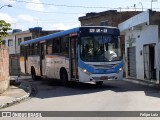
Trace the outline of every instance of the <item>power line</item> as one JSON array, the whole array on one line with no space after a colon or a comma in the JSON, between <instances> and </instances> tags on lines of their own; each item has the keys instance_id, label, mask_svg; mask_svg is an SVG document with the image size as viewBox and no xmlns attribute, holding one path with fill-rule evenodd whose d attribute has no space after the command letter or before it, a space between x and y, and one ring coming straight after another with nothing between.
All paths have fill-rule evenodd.
<instances>
[{"instance_id":1,"label":"power line","mask_svg":"<svg viewBox=\"0 0 160 120\"><path fill-rule=\"evenodd\" d=\"M67 5L63 5L50 3L46 3L42 2L44 3L40 2L42 3L27 1L21 0L8 0L11 1L23 3L27 3L38 4L52 6L61 7L65 7L74 8L72 7L77 8L75 7L80 8L87 8L98 9L96 8L101 9L116 9L116 10L120 9L120 8L105 7L103 6L98 7L96 6L79 6ZM61 13L60 14L62 13L63 15L63 13L64 12L45 12L48 13L59 13L57 14ZM65 13L64 14L78 14L80 13ZM128 10L127 6L126 8L122 8L121 6L121 8L122 9ZM155 9L160 9L160 8L152 8ZM138 9L143 9L141 8L135 8ZM142 8L145 9L150 9L148 8ZM44 12L42 11L36 11L39 12ZM133 8L131 9L136 9L134 8Z\"/></svg>"},{"instance_id":2,"label":"power line","mask_svg":"<svg viewBox=\"0 0 160 120\"><path fill-rule=\"evenodd\" d=\"M50 3L45 3L31 2L19 0L8 0L11 1L20 2L24 3L28 3L39 4L52 6L63 7L71 7L69 8L73 7L76 8L74 7L81 8L100 8L104 9L105 8L105 9L110 7L101 7L89 6L78 6L66 5L62 5Z\"/></svg>"},{"instance_id":3,"label":"power line","mask_svg":"<svg viewBox=\"0 0 160 120\"><path fill-rule=\"evenodd\" d=\"M54 12L46 11L42 11L30 9L28 9L28 10L36 12L44 13L48 13L51 14L49 13L54 14L52 13L57 14L67 14L65 15L72 14L86 14L84 13L73 13L61 12ZM26 9L18 6L15 7L14 5L14 8L19 9Z\"/></svg>"},{"instance_id":4,"label":"power line","mask_svg":"<svg viewBox=\"0 0 160 120\"><path fill-rule=\"evenodd\" d=\"M39 20L38 23L51 23L58 24L59 22L52 21L46 20ZM13 22L9 20L5 20L8 22L12 24L16 24L17 23L22 24L20 23L24 24L22 23L28 23L28 21L26 21L20 22L22 21ZM62 22L65 23L73 24L73 20L72 22ZM38 21L30 21L30 23L36 23Z\"/></svg>"},{"instance_id":5,"label":"power line","mask_svg":"<svg viewBox=\"0 0 160 120\"><path fill-rule=\"evenodd\" d=\"M74 14L78 15L76 14L85 14L89 12L79 13L81 12L77 13L61 12L55 12L45 11L41 11L30 9L28 9L28 10L36 12L44 13L51 14L61 14L65 15ZM136 8L132 8L131 9L129 8L125 7L127 8L123 8L119 7L120 8L112 8L112 10L120 10L122 13L122 9L123 10L129 11L129 10L130 9L130 11L133 10ZM21 9L26 9L18 6L15 7L15 6L12 8ZM142 8L138 8L135 9L139 10L141 10ZM160 8L152 8L155 9L160 9ZM149 8L144 8L143 9L147 9ZM109 8L108 10L110 10Z\"/></svg>"}]
</instances>

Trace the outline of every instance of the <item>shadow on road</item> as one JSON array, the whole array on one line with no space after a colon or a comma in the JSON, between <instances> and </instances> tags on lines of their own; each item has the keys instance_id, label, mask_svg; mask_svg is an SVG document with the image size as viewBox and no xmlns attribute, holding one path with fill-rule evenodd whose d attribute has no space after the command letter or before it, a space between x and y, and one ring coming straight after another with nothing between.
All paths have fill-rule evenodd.
<instances>
[{"instance_id":1,"label":"shadow on road","mask_svg":"<svg viewBox=\"0 0 160 120\"><path fill-rule=\"evenodd\" d=\"M119 81L107 81L102 85L104 86L98 86L94 84L88 84L84 83L72 82L70 86L68 87L63 87L59 81L53 80L41 80L37 81L32 81L33 84L33 88L36 89L37 94L32 97L37 97L42 99L46 98L57 97L66 96L70 96L84 94L88 94L100 92L106 91L121 92L125 92L140 91L144 91L145 95L147 96L156 97L160 98L160 88L155 87L151 87L137 84L124 81L123 80ZM47 91L49 92L46 92Z\"/></svg>"}]
</instances>

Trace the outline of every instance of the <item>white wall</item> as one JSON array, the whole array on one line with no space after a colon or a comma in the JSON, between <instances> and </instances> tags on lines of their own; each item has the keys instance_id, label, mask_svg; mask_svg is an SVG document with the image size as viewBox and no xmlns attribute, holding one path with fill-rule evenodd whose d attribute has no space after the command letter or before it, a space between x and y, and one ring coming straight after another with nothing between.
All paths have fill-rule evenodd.
<instances>
[{"instance_id":1,"label":"white wall","mask_svg":"<svg viewBox=\"0 0 160 120\"><path fill-rule=\"evenodd\" d=\"M11 34L10 34L6 37L1 39L6 41L5 45L6 43L6 46L8 46L9 52L9 54L15 54L15 36ZM8 45L8 40L11 39L13 40L13 46L9 46Z\"/></svg>"},{"instance_id":2,"label":"white wall","mask_svg":"<svg viewBox=\"0 0 160 120\"><path fill-rule=\"evenodd\" d=\"M23 31L25 32L13 33L8 33L10 34L6 37L4 37L1 39L6 41L6 47L7 45L9 49L9 54L19 54L20 52L20 46L18 44L18 38L22 38L22 41L24 41L24 37L31 37L32 35L33 34L28 31ZM14 40L13 41L13 46L8 46L8 41L10 39ZM15 41L16 39L16 43Z\"/></svg>"},{"instance_id":3,"label":"white wall","mask_svg":"<svg viewBox=\"0 0 160 120\"><path fill-rule=\"evenodd\" d=\"M127 49L129 46L129 44L127 44L127 39L128 41L129 36L133 35L133 38L135 38L135 43L132 44L132 46L136 46L136 65L137 79L144 79L144 68L143 51L143 46L149 44L156 43L155 48L156 64L157 68L156 68L157 70L157 78L159 78L158 76L159 76L158 72L160 67L160 61L159 63L160 59L159 57L160 55L160 46L159 48L160 44L158 42L159 38L158 37L158 26L156 25L143 25L141 30L127 30L125 34L125 57L127 57ZM142 55L140 55L140 51L142 50ZM127 68L127 64L126 62L126 66Z\"/></svg>"},{"instance_id":4,"label":"white wall","mask_svg":"<svg viewBox=\"0 0 160 120\"><path fill-rule=\"evenodd\" d=\"M119 24L118 27L119 27L121 32L129 29L135 26L146 24L150 25L149 24L149 10L146 11L134 16L127 20Z\"/></svg>"}]
</instances>

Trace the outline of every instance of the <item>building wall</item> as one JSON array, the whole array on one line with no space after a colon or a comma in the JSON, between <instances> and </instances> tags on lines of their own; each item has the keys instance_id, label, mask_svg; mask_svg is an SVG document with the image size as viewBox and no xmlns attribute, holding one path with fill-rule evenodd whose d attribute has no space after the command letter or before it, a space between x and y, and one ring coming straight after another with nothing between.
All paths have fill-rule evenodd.
<instances>
[{"instance_id":1,"label":"building wall","mask_svg":"<svg viewBox=\"0 0 160 120\"><path fill-rule=\"evenodd\" d=\"M159 44L158 39L159 41L158 34L158 25L145 25L141 27L141 30L130 30L126 31L125 38L125 56L127 60L128 56L127 53L127 48L130 47L135 46L136 48L136 74L137 72L136 78L139 79L144 79L144 55L143 46L146 45L151 44L155 44L155 64L157 76L157 79L159 79L160 61L160 57L159 59L160 51L159 53L160 47L159 49ZM129 42L128 41L130 35L130 38L134 38L135 39L135 43L134 41L131 46L129 46ZM126 60L126 71L128 71L128 65Z\"/></svg>"},{"instance_id":2,"label":"building wall","mask_svg":"<svg viewBox=\"0 0 160 120\"><path fill-rule=\"evenodd\" d=\"M8 89L9 85L9 56L7 47L1 46L0 47L0 94L4 92L4 91Z\"/></svg>"},{"instance_id":3,"label":"building wall","mask_svg":"<svg viewBox=\"0 0 160 120\"><path fill-rule=\"evenodd\" d=\"M149 20L150 22L149 17L149 11L144 11L146 12L143 12L137 15L130 18L123 22L119 24L119 27L121 31L125 31L127 29L134 29L132 28L137 26L138 27L142 27L140 26L145 24L146 26L146 24L149 25Z\"/></svg>"},{"instance_id":4,"label":"building wall","mask_svg":"<svg viewBox=\"0 0 160 120\"><path fill-rule=\"evenodd\" d=\"M9 52L9 54L15 54L15 36L13 34L9 34L8 36L2 39L3 40L5 40L5 45L8 46ZM13 45L9 46L9 40L13 40Z\"/></svg>"},{"instance_id":5,"label":"building wall","mask_svg":"<svg viewBox=\"0 0 160 120\"><path fill-rule=\"evenodd\" d=\"M32 33L29 32L29 31L26 33L19 33L15 34L16 39L16 43L15 46L16 44L16 49L15 54L19 54L20 52L20 45L18 44L18 40L20 37L23 43L24 39L24 38L29 37L33 38L32 37Z\"/></svg>"},{"instance_id":6,"label":"building wall","mask_svg":"<svg viewBox=\"0 0 160 120\"><path fill-rule=\"evenodd\" d=\"M24 41L24 38L28 37L32 38L32 33L28 31L21 31L19 32L13 33L9 33L9 35L8 36L3 38L4 41L5 39L5 44L7 48L8 46L9 54L9 73L11 76L15 76L20 74L19 58L20 50L20 46L18 42L18 38L21 38L22 41ZM13 41L12 46L9 45L9 40L12 39Z\"/></svg>"},{"instance_id":7,"label":"building wall","mask_svg":"<svg viewBox=\"0 0 160 120\"><path fill-rule=\"evenodd\" d=\"M92 26L100 26L101 21L108 21L108 25L107 26L119 27L118 26L118 24L124 21L137 14L141 12L142 11L126 11L118 12L115 10L108 10L110 11L106 11L98 13L87 13L86 16L80 17L79 18L80 23L81 21L81 26L90 25L92 24Z\"/></svg>"}]
</instances>

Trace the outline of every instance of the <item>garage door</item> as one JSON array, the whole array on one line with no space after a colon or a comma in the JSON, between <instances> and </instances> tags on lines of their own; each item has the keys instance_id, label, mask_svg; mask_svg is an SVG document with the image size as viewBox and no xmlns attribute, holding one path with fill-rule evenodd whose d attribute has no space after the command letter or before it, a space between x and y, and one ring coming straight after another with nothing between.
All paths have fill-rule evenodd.
<instances>
[{"instance_id":1,"label":"garage door","mask_svg":"<svg viewBox=\"0 0 160 120\"><path fill-rule=\"evenodd\" d=\"M128 53L128 76L132 77L136 77L136 48L134 47L129 47L127 51Z\"/></svg>"}]
</instances>

